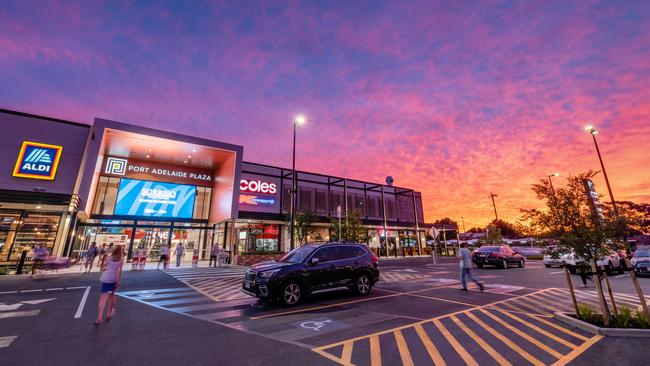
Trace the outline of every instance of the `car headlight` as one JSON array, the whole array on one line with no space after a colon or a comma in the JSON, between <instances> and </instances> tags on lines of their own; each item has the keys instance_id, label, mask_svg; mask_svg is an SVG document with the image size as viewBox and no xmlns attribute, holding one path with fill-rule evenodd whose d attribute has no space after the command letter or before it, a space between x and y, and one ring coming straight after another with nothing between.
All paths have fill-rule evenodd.
<instances>
[{"instance_id":1,"label":"car headlight","mask_svg":"<svg viewBox=\"0 0 650 366\"><path fill-rule=\"evenodd\" d=\"M280 269L276 269L272 270L261 272L260 276L263 278L269 278L273 276L276 273L280 271Z\"/></svg>"}]
</instances>

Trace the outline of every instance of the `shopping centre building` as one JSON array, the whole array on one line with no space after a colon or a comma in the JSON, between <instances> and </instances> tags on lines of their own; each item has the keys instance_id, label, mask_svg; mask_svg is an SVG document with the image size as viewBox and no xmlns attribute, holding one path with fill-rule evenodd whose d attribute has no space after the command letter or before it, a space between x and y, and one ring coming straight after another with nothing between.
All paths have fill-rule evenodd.
<instances>
[{"instance_id":1,"label":"shopping centre building","mask_svg":"<svg viewBox=\"0 0 650 366\"><path fill-rule=\"evenodd\" d=\"M243 161L244 147L236 145L162 131L98 118L90 125L0 109L0 123L3 131L0 141L0 261L13 261L36 243L46 245L52 253L61 256L77 257L92 242L124 245L130 257L136 249L146 249L150 258L158 256L162 245L186 243L188 260L193 250L198 248L201 258L208 258L211 246L219 245L234 255L285 252L289 250L288 216L291 204L292 170ZM308 241L336 240L330 235L332 219L359 216L370 245L378 255L411 255L425 252L425 229L431 226L424 223L421 194L411 189L307 172L297 171L297 194L298 215L308 213L313 220Z\"/></svg>"}]
</instances>

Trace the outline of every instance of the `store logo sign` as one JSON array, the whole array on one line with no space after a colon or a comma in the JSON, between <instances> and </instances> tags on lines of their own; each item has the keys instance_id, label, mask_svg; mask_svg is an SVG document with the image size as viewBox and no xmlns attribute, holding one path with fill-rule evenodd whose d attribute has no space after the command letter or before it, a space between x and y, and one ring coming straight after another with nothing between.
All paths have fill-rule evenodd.
<instances>
[{"instance_id":1,"label":"store logo sign","mask_svg":"<svg viewBox=\"0 0 650 366\"><path fill-rule=\"evenodd\" d=\"M23 141L12 175L15 177L46 180L54 180L63 149L63 146L53 145L27 141Z\"/></svg>"},{"instance_id":2,"label":"store logo sign","mask_svg":"<svg viewBox=\"0 0 650 366\"><path fill-rule=\"evenodd\" d=\"M124 159L112 157L108 157L105 169L105 173L108 174L120 175L124 175L126 172L128 161L127 159Z\"/></svg>"},{"instance_id":3,"label":"store logo sign","mask_svg":"<svg viewBox=\"0 0 650 366\"><path fill-rule=\"evenodd\" d=\"M277 191L277 187L275 183L263 182L259 180L255 181L253 180L241 179L240 184L240 190L244 192L248 192L270 194L275 194Z\"/></svg>"},{"instance_id":4,"label":"store logo sign","mask_svg":"<svg viewBox=\"0 0 650 366\"><path fill-rule=\"evenodd\" d=\"M276 202L274 198L266 198L253 195L240 195L239 203L242 204L246 205L259 206L273 206Z\"/></svg>"}]
</instances>

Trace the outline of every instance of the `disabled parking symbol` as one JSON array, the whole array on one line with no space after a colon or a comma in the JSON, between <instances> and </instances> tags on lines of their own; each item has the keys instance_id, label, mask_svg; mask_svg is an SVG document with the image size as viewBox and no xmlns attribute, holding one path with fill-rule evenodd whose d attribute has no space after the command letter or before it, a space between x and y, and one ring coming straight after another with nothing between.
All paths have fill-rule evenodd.
<instances>
[{"instance_id":1,"label":"disabled parking symbol","mask_svg":"<svg viewBox=\"0 0 650 366\"><path fill-rule=\"evenodd\" d=\"M337 330L342 329L348 328L351 326L346 323L334 320L324 317L316 318L290 323L292 325L299 328L304 329L318 333L326 333Z\"/></svg>"}]
</instances>

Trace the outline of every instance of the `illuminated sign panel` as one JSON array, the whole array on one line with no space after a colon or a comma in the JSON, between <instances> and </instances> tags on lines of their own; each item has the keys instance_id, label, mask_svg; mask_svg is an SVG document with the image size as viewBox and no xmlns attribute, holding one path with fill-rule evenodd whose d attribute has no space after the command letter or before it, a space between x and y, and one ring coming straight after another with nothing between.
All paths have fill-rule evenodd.
<instances>
[{"instance_id":1,"label":"illuminated sign panel","mask_svg":"<svg viewBox=\"0 0 650 366\"><path fill-rule=\"evenodd\" d=\"M121 179L114 211L114 215L137 216L155 217L164 218L192 218L196 192L196 186L129 179Z\"/></svg>"},{"instance_id":2,"label":"illuminated sign panel","mask_svg":"<svg viewBox=\"0 0 650 366\"><path fill-rule=\"evenodd\" d=\"M242 204L256 206L273 206L276 202L275 198L262 197L255 195L250 195L240 194L239 204Z\"/></svg>"},{"instance_id":3,"label":"illuminated sign panel","mask_svg":"<svg viewBox=\"0 0 650 366\"><path fill-rule=\"evenodd\" d=\"M110 156L103 160L102 174L110 176L124 177L141 180L156 180L207 187L212 187L213 183L213 170L205 169L188 166L181 166L151 161L143 161Z\"/></svg>"},{"instance_id":4,"label":"illuminated sign panel","mask_svg":"<svg viewBox=\"0 0 650 366\"><path fill-rule=\"evenodd\" d=\"M54 180L63 149L62 146L40 143L36 142L24 141L19 152L12 176L16 177L46 180Z\"/></svg>"},{"instance_id":5,"label":"illuminated sign panel","mask_svg":"<svg viewBox=\"0 0 650 366\"><path fill-rule=\"evenodd\" d=\"M258 180L253 180L241 179L240 184L240 190L243 192L247 192L269 194L273 194L277 193L277 187L275 183L271 183L265 182Z\"/></svg>"}]
</instances>

